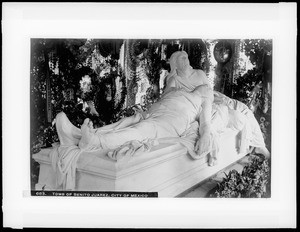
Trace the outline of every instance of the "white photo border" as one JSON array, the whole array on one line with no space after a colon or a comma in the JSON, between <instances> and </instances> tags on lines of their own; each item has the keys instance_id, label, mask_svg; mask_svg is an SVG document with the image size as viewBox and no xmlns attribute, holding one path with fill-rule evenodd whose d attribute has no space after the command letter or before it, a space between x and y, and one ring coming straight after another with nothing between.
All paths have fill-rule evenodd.
<instances>
[{"instance_id":1,"label":"white photo border","mask_svg":"<svg viewBox=\"0 0 300 232\"><path fill-rule=\"evenodd\" d=\"M123 3L2 3L3 63L2 61L3 98L3 201L4 227L22 228L27 227L119 228L295 228L296 224L296 34L296 3L258 4L175 3L145 3L135 4ZM29 196L30 180L30 117L29 97L30 83L30 38L183 38L218 39L245 39L256 38L273 40L272 117L272 197L268 199L198 199L176 198L157 199L87 198L33 197Z\"/></svg>"}]
</instances>

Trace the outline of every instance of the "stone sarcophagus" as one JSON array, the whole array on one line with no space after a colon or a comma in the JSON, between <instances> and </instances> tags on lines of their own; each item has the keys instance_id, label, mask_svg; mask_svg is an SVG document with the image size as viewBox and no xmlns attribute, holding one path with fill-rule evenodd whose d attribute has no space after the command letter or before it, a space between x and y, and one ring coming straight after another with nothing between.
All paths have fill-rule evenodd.
<instances>
[{"instance_id":1,"label":"stone sarcophagus","mask_svg":"<svg viewBox=\"0 0 300 232\"><path fill-rule=\"evenodd\" d=\"M103 152L85 152L81 154L77 162L75 191L114 191L157 192L159 197L175 197L184 192L228 166L242 158L246 154L238 154L237 150L237 146L239 139L239 133L229 129L221 135L220 144L220 150L218 154L218 161L216 165L212 166L208 166L208 158L204 157L196 160L189 155L186 148L179 144L160 144L152 148L150 151L138 156L134 156L125 162L112 160ZM47 148L32 156L40 165L39 181L36 185L36 190L60 190L55 188L55 174L51 164L51 157L49 157L52 148Z\"/></svg>"}]
</instances>

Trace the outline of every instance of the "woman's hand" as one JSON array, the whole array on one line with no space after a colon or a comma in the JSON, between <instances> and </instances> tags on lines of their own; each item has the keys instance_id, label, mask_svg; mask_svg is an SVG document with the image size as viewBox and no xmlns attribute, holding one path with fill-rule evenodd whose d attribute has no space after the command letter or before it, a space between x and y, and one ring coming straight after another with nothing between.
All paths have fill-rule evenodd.
<instances>
[{"instance_id":1,"label":"woman's hand","mask_svg":"<svg viewBox=\"0 0 300 232\"><path fill-rule=\"evenodd\" d=\"M194 90L193 92L201 95L201 97L208 99L211 104L213 100L213 91L210 87L209 85L205 84L203 85L197 86Z\"/></svg>"},{"instance_id":2,"label":"woman's hand","mask_svg":"<svg viewBox=\"0 0 300 232\"><path fill-rule=\"evenodd\" d=\"M214 103L219 104L223 104L225 102L225 98L221 95L215 92L214 93Z\"/></svg>"},{"instance_id":3,"label":"woman's hand","mask_svg":"<svg viewBox=\"0 0 300 232\"><path fill-rule=\"evenodd\" d=\"M201 135L199 140L196 143L195 147L195 151L199 157L204 156L211 152L212 148L212 144L211 137L209 132L206 132Z\"/></svg>"}]
</instances>

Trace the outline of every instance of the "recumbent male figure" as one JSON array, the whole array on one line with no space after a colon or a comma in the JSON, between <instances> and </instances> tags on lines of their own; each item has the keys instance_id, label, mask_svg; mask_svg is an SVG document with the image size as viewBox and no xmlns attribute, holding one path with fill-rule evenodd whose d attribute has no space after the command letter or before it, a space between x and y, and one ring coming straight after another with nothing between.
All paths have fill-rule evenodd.
<instances>
[{"instance_id":1,"label":"recumbent male figure","mask_svg":"<svg viewBox=\"0 0 300 232\"><path fill-rule=\"evenodd\" d=\"M186 52L179 51L172 54L170 59L171 71L167 78L167 86L161 99L156 103L146 112L139 113L133 116L123 119L116 123L99 128L94 129L90 120L86 119L80 129L72 125L64 113L58 114L56 118L56 125L61 145L78 145L80 149L102 148L114 149L129 141L134 140L142 141L146 139L156 139L168 137L178 137L187 130L193 121L198 121L200 138L196 142L195 150L199 157L207 154L212 151L212 141L217 136L217 132L228 126L237 130L243 130L247 129L247 133L243 133L253 142L249 144L260 148L265 155L269 155L265 147L262 135L257 122L254 117L252 112L243 104L220 93L214 91L215 99L228 99L224 102L213 102L213 92L203 71L199 70L194 70L189 64ZM245 150L248 144L244 145L240 150ZM235 107L227 102L236 102ZM217 159L213 155L209 159ZM216 154L216 150L212 153Z\"/></svg>"},{"instance_id":2,"label":"recumbent male figure","mask_svg":"<svg viewBox=\"0 0 300 232\"><path fill-rule=\"evenodd\" d=\"M192 123L196 121L200 122L202 113L202 105L213 101L213 91L206 85L197 86L193 92L187 92L183 90L173 90L163 95L161 99L152 105L148 111L136 114L130 117L124 118L117 122L103 127L94 129L91 121L86 119L80 129L76 127L71 123L63 112L59 113L56 118L56 126L60 142L62 146L73 145L78 145L79 149L86 150L96 148L111 149L115 149L129 141L135 140L142 141L148 139L154 139L174 137L179 137L190 127ZM211 148L203 146L200 150L201 144L201 137L195 151L200 156L205 155L209 153Z\"/></svg>"}]
</instances>

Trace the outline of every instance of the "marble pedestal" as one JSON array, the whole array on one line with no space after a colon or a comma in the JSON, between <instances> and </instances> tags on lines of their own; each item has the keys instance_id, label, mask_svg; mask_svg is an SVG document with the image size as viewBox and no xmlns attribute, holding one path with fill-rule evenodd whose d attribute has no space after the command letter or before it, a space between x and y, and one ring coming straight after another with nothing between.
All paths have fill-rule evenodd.
<instances>
[{"instance_id":1,"label":"marble pedestal","mask_svg":"<svg viewBox=\"0 0 300 232\"><path fill-rule=\"evenodd\" d=\"M246 154L238 154L236 148L238 133L228 130L221 136L220 150L218 157L218 164L212 167L208 166L207 157L196 160L192 159L187 152L186 148L179 144L161 144L153 148L151 151L136 157L132 157L128 162L118 162L110 159L104 153L94 152L82 153L77 163L76 180L76 191L124 191L147 192L158 192L158 197L174 197L186 191L202 181L208 178L224 168L242 158ZM52 148L47 148L32 156L40 165L39 181L36 185L36 190L54 190L54 173L51 166L49 154Z\"/></svg>"}]
</instances>

